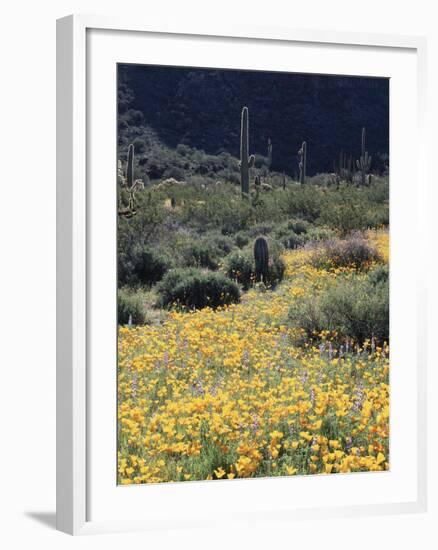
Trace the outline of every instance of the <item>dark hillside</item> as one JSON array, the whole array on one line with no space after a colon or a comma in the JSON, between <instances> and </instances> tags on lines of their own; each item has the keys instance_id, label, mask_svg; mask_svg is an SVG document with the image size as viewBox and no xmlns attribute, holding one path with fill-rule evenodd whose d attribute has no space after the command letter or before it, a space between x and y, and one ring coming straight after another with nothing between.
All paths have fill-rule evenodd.
<instances>
[{"instance_id":1,"label":"dark hillside","mask_svg":"<svg viewBox=\"0 0 438 550\"><path fill-rule=\"evenodd\" d=\"M389 79L361 77L330 76L209 69L175 68L141 65L119 65L119 110L121 115L129 109L141 111L144 119L137 124L149 127L163 144L173 149L179 144L184 144L212 155L225 151L236 158L239 154L240 113L243 105L249 107L251 153L266 155L268 137L273 140L273 171L285 171L293 177L297 168L296 154L301 142L306 139L308 146L308 174L333 171L333 163L342 149L357 158L360 151L361 129L364 125L367 130L367 149L373 157L373 171L383 170L389 148Z\"/></svg>"}]
</instances>

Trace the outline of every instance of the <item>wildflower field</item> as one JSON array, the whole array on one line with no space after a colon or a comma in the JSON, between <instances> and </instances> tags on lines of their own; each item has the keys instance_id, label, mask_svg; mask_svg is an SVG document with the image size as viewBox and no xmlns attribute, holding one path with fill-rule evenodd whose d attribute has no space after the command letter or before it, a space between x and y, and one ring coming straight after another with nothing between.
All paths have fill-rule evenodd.
<instances>
[{"instance_id":1,"label":"wildflower field","mask_svg":"<svg viewBox=\"0 0 438 550\"><path fill-rule=\"evenodd\" d=\"M127 324L119 327L118 372L118 481L122 484L314 474L328 474L364 471L380 471L389 469L389 351L387 342L375 339L373 333L359 342L335 330L324 330L312 335L304 327L290 322L290 312L305 296L317 301L319 296L336 286L347 287L353 279L358 284L375 268L382 269L388 262L388 231L371 230L366 233L366 240L380 255L359 272L355 264L339 266L315 263L315 249L306 247L281 251L286 270L281 283L268 290L262 285L253 285L237 302L215 308L207 307L196 309L170 308L159 321L143 325Z\"/></svg>"},{"instance_id":2,"label":"wildflower field","mask_svg":"<svg viewBox=\"0 0 438 550\"><path fill-rule=\"evenodd\" d=\"M117 239L118 397L118 481L121 485L319 474L382 471L390 469L389 442L389 79L378 78L120 64L117 71L118 95Z\"/></svg>"}]
</instances>

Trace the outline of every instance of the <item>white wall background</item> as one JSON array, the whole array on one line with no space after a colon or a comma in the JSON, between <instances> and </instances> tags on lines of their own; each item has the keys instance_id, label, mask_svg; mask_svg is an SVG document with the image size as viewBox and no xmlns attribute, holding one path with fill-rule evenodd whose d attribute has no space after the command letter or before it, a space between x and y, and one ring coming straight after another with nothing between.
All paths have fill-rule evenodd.
<instances>
[{"instance_id":1,"label":"white wall background","mask_svg":"<svg viewBox=\"0 0 438 550\"><path fill-rule=\"evenodd\" d=\"M436 278L438 186L435 176L438 116L438 42L436 4L433 0L417 0L410 4L394 0L370 0L359 2L352 0L312 0L305 2L270 0L200 2L195 0L148 2L144 0L69 0L48 1L15 0L2 7L0 38L0 118L1 184L0 326L0 543L5 549L26 548L91 548L102 545L109 549L124 546L157 548L270 548L381 549L386 547L429 549L437 545L438 491L435 463L438 449L436 422L438 415L435 341L438 328L435 311L438 305L437 291L432 285ZM429 399L430 512L424 515L303 522L231 529L226 526L214 531L185 531L148 534L143 533L72 538L54 531L55 488L55 155L55 19L71 13L87 13L111 15L136 14L156 24L171 20L182 24L195 20L198 24L211 19L227 28L234 23L302 28L423 35L429 39L429 132L430 190L429 211L431 223L429 271L430 275L429 314Z\"/></svg>"}]
</instances>

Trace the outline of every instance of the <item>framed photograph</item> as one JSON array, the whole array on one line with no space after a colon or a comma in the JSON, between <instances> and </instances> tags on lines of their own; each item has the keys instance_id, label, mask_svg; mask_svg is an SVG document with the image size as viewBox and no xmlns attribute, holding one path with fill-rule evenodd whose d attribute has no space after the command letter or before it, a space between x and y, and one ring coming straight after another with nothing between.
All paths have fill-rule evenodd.
<instances>
[{"instance_id":1,"label":"framed photograph","mask_svg":"<svg viewBox=\"0 0 438 550\"><path fill-rule=\"evenodd\" d=\"M419 38L270 29L205 29L151 28L138 22L74 15L58 21L57 50L58 149L57 154L57 302L57 528L71 534L254 521L423 511L426 507L426 405L424 243L425 224L424 121L425 40Z\"/></svg>"}]
</instances>

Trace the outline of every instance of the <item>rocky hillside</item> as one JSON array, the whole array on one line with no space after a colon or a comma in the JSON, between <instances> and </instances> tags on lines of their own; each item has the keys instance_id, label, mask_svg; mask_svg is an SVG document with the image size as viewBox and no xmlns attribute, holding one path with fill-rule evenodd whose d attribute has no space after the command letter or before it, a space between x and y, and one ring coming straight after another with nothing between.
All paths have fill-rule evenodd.
<instances>
[{"instance_id":1,"label":"rocky hillside","mask_svg":"<svg viewBox=\"0 0 438 550\"><path fill-rule=\"evenodd\" d=\"M139 65L119 65L119 142L123 148L125 128L148 127L166 148L173 149L182 144L201 150L210 155L217 155L224 151L237 158L239 152L240 115L243 104L248 106L250 117L250 143L251 153L267 156L267 142L270 137L273 144L272 169L294 176L297 170L297 152L302 141L308 142L308 174L333 171L333 162L343 150L357 158L360 152L361 128L367 127L367 148L373 157L373 171L383 171L388 162L389 140L389 79L295 74L247 71L163 67ZM124 126L123 121L128 115L129 123Z\"/></svg>"}]
</instances>

